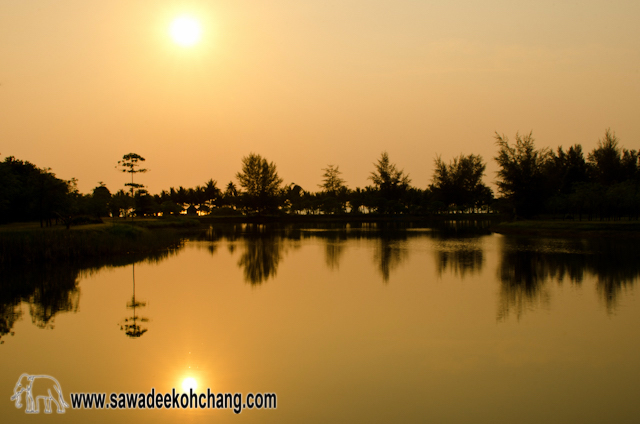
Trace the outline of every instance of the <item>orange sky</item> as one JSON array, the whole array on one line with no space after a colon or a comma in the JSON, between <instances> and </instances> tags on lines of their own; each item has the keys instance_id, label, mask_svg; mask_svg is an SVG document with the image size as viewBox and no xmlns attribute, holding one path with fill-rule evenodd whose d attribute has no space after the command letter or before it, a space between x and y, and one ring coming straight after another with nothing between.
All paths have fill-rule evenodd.
<instances>
[{"instance_id":1,"label":"orange sky","mask_svg":"<svg viewBox=\"0 0 640 424\"><path fill-rule=\"evenodd\" d=\"M513 138L516 131L533 131L538 147L580 144L589 152L610 126L625 148L640 149L640 1L476 1L360 0L169 1L3 0L0 4L0 153L3 158L10 155L52 169L61 179L78 178L80 191L87 192L103 180L112 192L124 187L127 177L114 169L124 153L134 152L144 156L151 171L138 179L153 193L174 186L194 187L213 177L222 187L236 176L243 156L254 151L275 162L285 183L295 182L308 190L316 190L326 165L338 165L350 187L364 187L380 152L387 150L392 161L409 173L414 185L423 188L430 183L435 155L440 154L446 162L460 153L481 155L488 163L486 182L496 179L494 130ZM185 12L200 20L203 32L201 42L187 49L173 43L168 33L171 20Z\"/></svg>"}]
</instances>

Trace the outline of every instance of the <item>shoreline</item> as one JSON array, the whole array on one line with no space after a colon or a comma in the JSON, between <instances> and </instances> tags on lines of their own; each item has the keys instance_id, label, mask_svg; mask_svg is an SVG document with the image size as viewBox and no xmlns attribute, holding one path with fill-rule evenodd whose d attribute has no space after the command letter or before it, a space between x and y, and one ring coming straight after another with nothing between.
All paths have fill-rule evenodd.
<instances>
[{"instance_id":1,"label":"shoreline","mask_svg":"<svg viewBox=\"0 0 640 424\"><path fill-rule=\"evenodd\" d=\"M416 226L435 227L448 223L441 228L448 228L455 233L468 231L472 228L481 228L486 234L495 233L503 235L568 238L587 238L634 239L640 238L640 221L587 221L529 220L506 222L503 216L482 214L421 216L401 215L390 216L370 215L331 215L255 216L140 218L136 220L107 219L102 223L75 226L68 230L63 225L41 228L35 223L20 223L0 226L0 266L12 263L44 263L54 261L73 263L102 258L155 253L174 249L180 246L186 236L212 227L239 224L270 225L334 225L383 224L382 231L387 224L400 229Z\"/></svg>"},{"instance_id":2,"label":"shoreline","mask_svg":"<svg viewBox=\"0 0 640 424\"><path fill-rule=\"evenodd\" d=\"M521 221L501 222L490 227L491 231L502 235L538 236L545 237L591 238L598 237L611 238L640 238L640 220L631 221L627 220L622 221L589 221L545 220L523 220Z\"/></svg>"}]
</instances>

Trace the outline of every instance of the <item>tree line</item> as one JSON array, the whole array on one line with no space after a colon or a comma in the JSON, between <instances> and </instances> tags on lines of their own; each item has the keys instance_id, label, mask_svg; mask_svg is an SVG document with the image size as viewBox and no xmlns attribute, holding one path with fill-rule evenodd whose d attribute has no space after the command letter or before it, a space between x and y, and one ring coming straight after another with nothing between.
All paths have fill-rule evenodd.
<instances>
[{"instance_id":1,"label":"tree line","mask_svg":"<svg viewBox=\"0 0 640 424\"><path fill-rule=\"evenodd\" d=\"M516 134L515 145L510 145L507 137L496 134L496 141L499 151L495 159L499 166L497 184L503 208L510 211L516 216L533 217L545 214L574 219L619 219L623 217L638 219L640 212L640 173L639 152L621 147L614 132L607 130L594 149L585 156L581 144L572 145L566 152L561 146L555 151L545 148L537 150L531 133L523 136Z\"/></svg>"},{"instance_id":2,"label":"tree line","mask_svg":"<svg viewBox=\"0 0 640 424\"><path fill-rule=\"evenodd\" d=\"M595 149L586 155L579 144L563 149L536 148L532 134L521 135L517 132L514 145L503 135L495 134L498 153L494 159L499 167L496 181L498 196L483 182L486 166L482 156L462 154L447 163L439 155L435 159L431 184L423 189L412 186L409 175L392 163L387 152L382 152L369 176L370 184L363 188L349 189L337 165L328 165L323 171L317 190L306 190L294 183L286 185L278 174L276 164L253 152L242 158L241 170L236 174L237 184L232 181L220 188L214 179L192 188L172 187L157 194L150 194L141 183L134 183L134 175L148 171L140 167L145 158L133 152L123 156L117 167L120 171L131 174L131 182L113 194L102 182L89 194L81 195L77 189L75 180L66 181L59 179L48 169L39 169L33 164L8 157L0 164L0 222L40 221L41 225L50 225L54 221L61 221L67 225L94 217L163 216L185 213L194 215L363 214L400 214L423 215L454 213L503 213L518 217L548 216L581 219L619 219L623 217L638 219L640 212L640 160L638 151L622 148L614 133L607 130Z\"/></svg>"},{"instance_id":3,"label":"tree line","mask_svg":"<svg viewBox=\"0 0 640 424\"><path fill-rule=\"evenodd\" d=\"M236 174L237 185L233 180L221 188L214 179L193 188L171 188L156 195L151 195L143 190L134 193L135 213L141 215L188 213L192 214L231 215L249 215L302 214L309 215L332 214L404 214L425 215L434 213L488 211L493 198L492 192L482 181L485 165L479 156L462 156L447 165L438 158L436 162L443 171L426 190L411 186L409 176L390 161L388 153L383 152L369 176L372 184L363 188L349 189L338 166L330 165L323 169L322 181L317 190L306 190L294 182L284 186L275 164L258 154L252 153L242 159L242 170Z\"/></svg>"}]
</instances>

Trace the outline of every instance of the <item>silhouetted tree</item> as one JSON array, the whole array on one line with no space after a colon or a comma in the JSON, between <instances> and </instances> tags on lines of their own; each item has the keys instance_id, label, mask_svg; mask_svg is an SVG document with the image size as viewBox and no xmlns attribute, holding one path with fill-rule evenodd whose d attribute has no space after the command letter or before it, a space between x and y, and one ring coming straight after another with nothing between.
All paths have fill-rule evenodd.
<instances>
[{"instance_id":1,"label":"silhouetted tree","mask_svg":"<svg viewBox=\"0 0 640 424\"><path fill-rule=\"evenodd\" d=\"M75 205L77 191L72 191L75 180L67 181L58 178L48 169L40 169L30 162L18 160L11 156L0 162L0 222L29 221L38 220L42 226L51 225L53 219L58 220L60 216L69 215Z\"/></svg>"},{"instance_id":2,"label":"silhouetted tree","mask_svg":"<svg viewBox=\"0 0 640 424\"><path fill-rule=\"evenodd\" d=\"M277 210L280 191L280 186L283 181L277 174L276 167L273 162L269 162L264 158L257 154L251 153L242 159L242 171L237 173L236 177L244 189L244 205L248 210L255 211L260 213L264 212Z\"/></svg>"},{"instance_id":3,"label":"silhouetted tree","mask_svg":"<svg viewBox=\"0 0 640 424\"><path fill-rule=\"evenodd\" d=\"M15 209L19 207L17 203L22 185L20 180L16 174L12 171L10 163L15 159L12 157L7 157L0 165L0 223L9 222L15 220L16 211Z\"/></svg>"},{"instance_id":4,"label":"silhouetted tree","mask_svg":"<svg viewBox=\"0 0 640 424\"><path fill-rule=\"evenodd\" d=\"M221 196L222 194L221 190L217 186L217 181L210 179L203 188L204 205L201 205L207 207L211 209Z\"/></svg>"},{"instance_id":5,"label":"silhouetted tree","mask_svg":"<svg viewBox=\"0 0 640 424\"><path fill-rule=\"evenodd\" d=\"M326 192L337 194L339 190L345 186L344 183L345 181L340 176L342 173L337 166L332 165L328 165L328 167L323 169L325 172L323 175L323 183L318 186Z\"/></svg>"},{"instance_id":6,"label":"silhouetted tree","mask_svg":"<svg viewBox=\"0 0 640 424\"><path fill-rule=\"evenodd\" d=\"M499 147L499 152L495 159L500 167L497 184L500 193L512 202L515 209L516 215L527 216L532 216L541 212L548 194L545 190L545 180L543 172L546 161L550 159L550 152L546 149L536 150L532 133L521 137L517 132L515 146L509 145L507 137L496 133L496 143Z\"/></svg>"},{"instance_id":7,"label":"silhouetted tree","mask_svg":"<svg viewBox=\"0 0 640 424\"><path fill-rule=\"evenodd\" d=\"M185 207L189 202L188 190L186 189L182 186L180 186L177 191L176 193L176 197L175 202Z\"/></svg>"},{"instance_id":8,"label":"silhouetted tree","mask_svg":"<svg viewBox=\"0 0 640 424\"><path fill-rule=\"evenodd\" d=\"M403 212L404 208L400 201L403 195L409 187L410 181L408 175L405 175L403 170L397 170L396 165L391 163L387 152L382 152L381 157L375 165L375 171L371 172L370 178L372 181L379 196L375 201L369 202L369 206L374 208L376 211L384 213L394 213Z\"/></svg>"},{"instance_id":9,"label":"silhouetted tree","mask_svg":"<svg viewBox=\"0 0 640 424\"><path fill-rule=\"evenodd\" d=\"M156 202L153 196L151 196L146 190L142 189L136 193L134 199L135 207L135 211L136 215L141 216L155 216L160 210L160 206Z\"/></svg>"},{"instance_id":10,"label":"silhouetted tree","mask_svg":"<svg viewBox=\"0 0 640 424\"><path fill-rule=\"evenodd\" d=\"M72 218L77 212L79 194L77 188L77 180L73 179L66 181L56 178L55 175L44 169L40 171L40 176L32 184L32 201L37 211L41 227L45 222L51 226L51 218L61 219L68 229L70 227Z\"/></svg>"},{"instance_id":11,"label":"silhouetted tree","mask_svg":"<svg viewBox=\"0 0 640 424\"><path fill-rule=\"evenodd\" d=\"M132 200L134 197L134 190L143 188L144 186L140 184L134 182L134 174L148 172L148 169L144 168L140 168L141 162L145 161L145 158L135 153L130 153L124 155L122 160L118 161L116 168L119 168L121 172L130 173L131 175L131 183L125 183L125 187L126 186L130 187L130 192Z\"/></svg>"},{"instance_id":12,"label":"silhouetted tree","mask_svg":"<svg viewBox=\"0 0 640 424\"><path fill-rule=\"evenodd\" d=\"M599 141L597 146L588 156L588 160L594 181L606 186L611 186L611 185L635 178L638 167L638 152L634 150L621 149L614 132L607 128L604 138Z\"/></svg>"},{"instance_id":13,"label":"silhouetted tree","mask_svg":"<svg viewBox=\"0 0 640 424\"><path fill-rule=\"evenodd\" d=\"M575 193L579 184L583 184L589 181L588 165L585 159L580 145L573 145L566 153L561 146L557 149L557 153L550 152L550 157L544 168L546 189L549 197L546 207L551 213L560 213L564 216L570 213L579 213L580 209L573 201L572 194Z\"/></svg>"},{"instance_id":14,"label":"silhouetted tree","mask_svg":"<svg viewBox=\"0 0 640 424\"><path fill-rule=\"evenodd\" d=\"M112 196L110 204L109 204L112 217L118 217L122 214L123 217L126 217L126 211L133 208L133 199L129 196L121 189Z\"/></svg>"},{"instance_id":15,"label":"silhouetted tree","mask_svg":"<svg viewBox=\"0 0 640 424\"><path fill-rule=\"evenodd\" d=\"M481 157L473 154L466 156L461 154L459 158L454 158L449 165L445 164L439 156L435 158L435 169L433 177L433 182L430 188L433 192L436 199L441 201L448 207L454 206L456 210L465 210L474 209L482 204L488 204L492 199L492 193L490 189L482 183L485 167Z\"/></svg>"},{"instance_id":16,"label":"silhouetted tree","mask_svg":"<svg viewBox=\"0 0 640 424\"><path fill-rule=\"evenodd\" d=\"M538 199L540 211L558 214L570 219L575 215L580 219L585 215L589 219L619 219L623 216L636 217L640 216L640 181L638 181L638 151L621 148L613 131L606 130L605 137L598 142L598 146L585 159L580 145L573 146L565 153L561 146L556 153L550 152L542 165L543 181L539 182L539 190L544 194Z\"/></svg>"},{"instance_id":17,"label":"silhouetted tree","mask_svg":"<svg viewBox=\"0 0 640 424\"><path fill-rule=\"evenodd\" d=\"M111 200L111 194L108 188L104 184L103 182L100 182L98 186L94 188L90 201L90 213L97 217L109 216L109 204Z\"/></svg>"},{"instance_id":18,"label":"silhouetted tree","mask_svg":"<svg viewBox=\"0 0 640 424\"><path fill-rule=\"evenodd\" d=\"M358 214L362 213L362 207L364 204L364 192L359 188L354 189L349 192L349 199L350 213L354 214Z\"/></svg>"},{"instance_id":19,"label":"silhouetted tree","mask_svg":"<svg viewBox=\"0 0 640 424\"><path fill-rule=\"evenodd\" d=\"M329 165L324 169L325 173L323 175L323 184L318 185L323 189L321 195L321 208L324 213L341 213L345 212L346 206L348 199L348 188L344 185L344 181L340 176L341 173L337 166Z\"/></svg>"},{"instance_id":20,"label":"silhouetted tree","mask_svg":"<svg viewBox=\"0 0 640 424\"><path fill-rule=\"evenodd\" d=\"M287 208L290 213L297 214L303 210L304 206L303 197L305 193L303 189L299 185L292 183L287 187L285 189L285 193L284 195Z\"/></svg>"},{"instance_id":21,"label":"silhouetted tree","mask_svg":"<svg viewBox=\"0 0 640 424\"><path fill-rule=\"evenodd\" d=\"M183 210L181 206L177 205L174 201L168 200L163 202L162 202L160 206L160 212L162 212L162 215L165 216L174 215L178 214Z\"/></svg>"}]
</instances>

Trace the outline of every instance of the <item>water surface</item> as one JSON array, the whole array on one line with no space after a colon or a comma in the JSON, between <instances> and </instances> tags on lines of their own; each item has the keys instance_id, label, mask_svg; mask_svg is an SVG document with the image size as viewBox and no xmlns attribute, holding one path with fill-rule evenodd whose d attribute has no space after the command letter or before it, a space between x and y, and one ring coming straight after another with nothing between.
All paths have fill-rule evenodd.
<instances>
[{"instance_id":1,"label":"water surface","mask_svg":"<svg viewBox=\"0 0 640 424\"><path fill-rule=\"evenodd\" d=\"M277 410L244 410L239 416L228 410L81 411L68 409L64 415L53 414L45 419L58 422L304 422L522 422L637 422L640 415L637 399L640 394L640 312L634 290L640 274L640 258L633 242L617 240L550 239L511 237L475 232L369 226L357 228L273 228L247 225L212 229L178 251L143 259L130 258L99 268L82 269L60 266L3 271L1 287L0 354L0 414L5 422L19 422L29 417L9 400L20 373L55 375L68 399L70 392L143 392L181 389L184 378L194 377L200 389L222 392L276 392Z\"/></svg>"}]
</instances>

